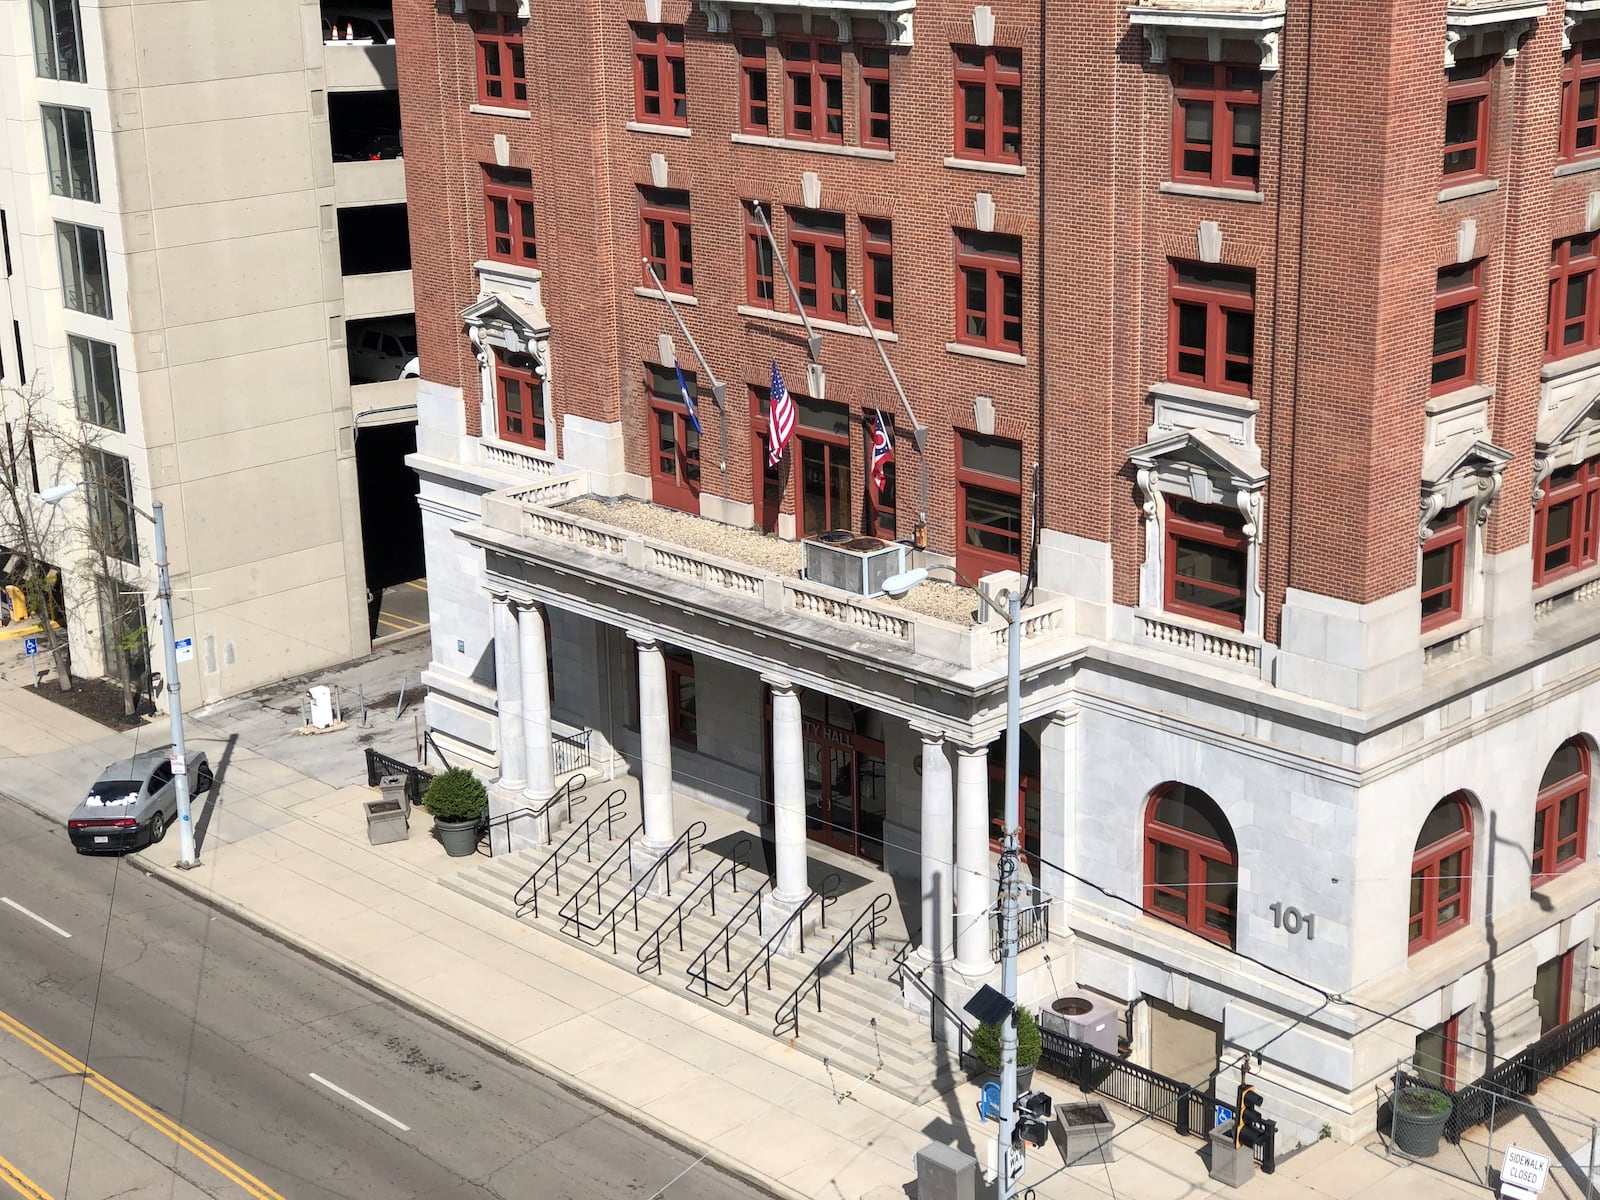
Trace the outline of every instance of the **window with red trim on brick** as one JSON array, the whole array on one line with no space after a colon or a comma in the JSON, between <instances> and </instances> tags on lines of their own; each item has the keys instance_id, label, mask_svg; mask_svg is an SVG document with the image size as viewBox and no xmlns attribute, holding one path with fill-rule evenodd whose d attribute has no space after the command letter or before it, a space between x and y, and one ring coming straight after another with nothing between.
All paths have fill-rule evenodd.
<instances>
[{"instance_id":1,"label":"window with red trim on brick","mask_svg":"<svg viewBox=\"0 0 1600 1200\"><path fill-rule=\"evenodd\" d=\"M860 74L861 91L859 139L861 146L887 148L891 145L891 99L889 61L889 51L882 47L862 47L857 51Z\"/></svg>"},{"instance_id":2,"label":"window with red trim on brick","mask_svg":"<svg viewBox=\"0 0 1600 1200\"><path fill-rule=\"evenodd\" d=\"M1462 504L1442 512L1429 523L1427 537L1422 546L1420 583L1421 589L1421 628L1425 632L1450 624L1462 617L1464 600L1467 505Z\"/></svg>"},{"instance_id":3,"label":"window with red trim on brick","mask_svg":"<svg viewBox=\"0 0 1600 1200\"><path fill-rule=\"evenodd\" d=\"M688 124L684 46L684 31L682 26L637 23L633 25L636 119L643 123L683 126Z\"/></svg>"},{"instance_id":4,"label":"window with red trim on brick","mask_svg":"<svg viewBox=\"0 0 1600 1200\"><path fill-rule=\"evenodd\" d=\"M739 43L741 128L746 133L766 135L769 130L768 66L765 41L758 38L740 38Z\"/></svg>"},{"instance_id":5,"label":"window with red trim on brick","mask_svg":"<svg viewBox=\"0 0 1600 1200\"><path fill-rule=\"evenodd\" d=\"M996 571L1019 570L1022 562L1022 464L1020 443L981 434L957 431L957 570L972 580Z\"/></svg>"},{"instance_id":6,"label":"window with red trim on brick","mask_svg":"<svg viewBox=\"0 0 1600 1200\"><path fill-rule=\"evenodd\" d=\"M755 208L758 202L745 200L741 205L744 217L745 235L746 300L752 306L770 309L774 307L775 287L775 267L772 244L760 217L756 215ZM763 212L770 213L770 208L763 203Z\"/></svg>"},{"instance_id":7,"label":"window with red trim on brick","mask_svg":"<svg viewBox=\"0 0 1600 1200\"><path fill-rule=\"evenodd\" d=\"M1408 953L1414 953L1467 924L1470 918L1470 882L1473 834L1472 816L1465 797L1458 792L1440 801L1425 819L1416 844L1412 866L1408 931Z\"/></svg>"},{"instance_id":8,"label":"window with red trim on brick","mask_svg":"<svg viewBox=\"0 0 1600 1200\"><path fill-rule=\"evenodd\" d=\"M663 654L666 671L669 736L690 749L697 747L697 707L695 662L691 653L685 651L667 650Z\"/></svg>"},{"instance_id":9,"label":"window with red trim on brick","mask_svg":"<svg viewBox=\"0 0 1600 1200\"><path fill-rule=\"evenodd\" d=\"M1564 60L1560 133L1558 156L1565 161L1600 153L1600 38L1575 44Z\"/></svg>"},{"instance_id":10,"label":"window with red trim on brick","mask_svg":"<svg viewBox=\"0 0 1600 1200\"><path fill-rule=\"evenodd\" d=\"M496 350L494 371L499 438L540 449L546 448L546 428L542 382L535 360L527 356Z\"/></svg>"},{"instance_id":11,"label":"window with red trim on brick","mask_svg":"<svg viewBox=\"0 0 1600 1200\"><path fill-rule=\"evenodd\" d=\"M967 230L956 230L956 342L1018 354L1022 353L1022 249L1020 237Z\"/></svg>"},{"instance_id":12,"label":"window with red trim on brick","mask_svg":"<svg viewBox=\"0 0 1600 1200\"><path fill-rule=\"evenodd\" d=\"M674 368L646 363L645 376L653 503L698 514L701 473L700 438L689 418ZM684 371L684 379L692 398L700 400L695 372Z\"/></svg>"},{"instance_id":13,"label":"window with red trim on brick","mask_svg":"<svg viewBox=\"0 0 1600 1200\"><path fill-rule=\"evenodd\" d=\"M955 157L1012 164L1021 162L1022 58L1020 50L972 47L954 47Z\"/></svg>"},{"instance_id":14,"label":"window with red trim on brick","mask_svg":"<svg viewBox=\"0 0 1600 1200\"><path fill-rule=\"evenodd\" d=\"M525 107L527 100L527 91L523 39L524 22L514 16L480 12L473 17L478 83L478 97L481 104L494 107Z\"/></svg>"},{"instance_id":15,"label":"window with red trim on brick","mask_svg":"<svg viewBox=\"0 0 1600 1200\"><path fill-rule=\"evenodd\" d=\"M864 281L864 302L874 326L884 330L892 330L894 321L894 282L892 224L888 219L862 218L862 237L865 262Z\"/></svg>"},{"instance_id":16,"label":"window with red trim on brick","mask_svg":"<svg viewBox=\"0 0 1600 1200\"><path fill-rule=\"evenodd\" d=\"M1412 1072L1430 1085L1449 1091L1456 1089L1460 1015L1456 1014L1447 1020L1419 1033L1415 1040L1412 1061Z\"/></svg>"},{"instance_id":17,"label":"window with red trim on brick","mask_svg":"<svg viewBox=\"0 0 1600 1200\"><path fill-rule=\"evenodd\" d=\"M640 187L642 252L651 265L665 290L674 294L693 295L694 286L692 234L690 199L686 191ZM646 287L654 287L649 270L645 268L643 282Z\"/></svg>"},{"instance_id":18,"label":"window with red trim on brick","mask_svg":"<svg viewBox=\"0 0 1600 1200\"><path fill-rule=\"evenodd\" d=\"M1551 257L1546 356L1549 361L1600 347L1600 305L1596 301L1597 259L1594 234L1583 234L1557 241L1553 244Z\"/></svg>"},{"instance_id":19,"label":"window with red trim on brick","mask_svg":"<svg viewBox=\"0 0 1600 1200\"><path fill-rule=\"evenodd\" d=\"M843 143L843 88L841 48L838 43L819 39L785 39L782 48L785 89L785 135L793 139L833 143Z\"/></svg>"},{"instance_id":20,"label":"window with red trim on brick","mask_svg":"<svg viewBox=\"0 0 1600 1200\"><path fill-rule=\"evenodd\" d=\"M811 316L841 321L848 320L848 281L844 215L819 212L807 209L789 209L788 214L791 267L802 307Z\"/></svg>"},{"instance_id":21,"label":"window with red trim on brick","mask_svg":"<svg viewBox=\"0 0 1600 1200\"><path fill-rule=\"evenodd\" d=\"M1202 504L1175 496L1166 502L1165 609L1242 631L1244 625L1248 563L1248 544L1242 514L1234 507Z\"/></svg>"},{"instance_id":22,"label":"window with red trim on brick","mask_svg":"<svg viewBox=\"0 0 1600 1200\"><path fill-rule=\"evenodd\" d=\"M1254 324L1253 300L1254 274L1252 270L1177 262L1171 264L1171 302L1168 376L1171 380L1195 384L1219 392L1250 394L1253 382Z\"/></svg>"},{"instance_id":23,"label":"window with red trim on brick","mask_svg":"<svg viewBox=\"0 0 1600 1200\"><path fill-rule=\"evenodd\" d=\"M1229 948L1235 945L1238 899L1237 875L1238 853L1231 825L1214 800L1203 791L1178 782L1160 788L1150 797L1145 814L1144 908L1146 912Z\"/></svg>"},{"instance_id":24,"label":"window with red trim on brick","mask_svg":"<svg viewBox=\"0 0 1600 1200\"><path fill-rule=\"evenodd\" d=\"M772 465L769 459L770 392L767 387L751 386L753 477L756 481L754 500L758 523L763 532L770 533L776 532L783 499L782 479L779 467Z\"/></svg>"},{"instance_id":25,"label":"window with red trim on brick","mask_svg":"<svg viewBox=\"0 0 1600 1200\"><path fill-rule=\"evenodd\" d=\"M1532 883L1536 887L1585 860L1591 766L1588 748L1582 738L1572 738L1558 748L1544 771L1537 800L1532 857Z\"/></svg>"},{"instance_id":26,"label":"window with red trim on brick","mask_svg":"<svg viewBox=\"0 0 1600 1200\"><path fill-rule=\"evenodd\" d=\"M1262 72L1221 63L1175 63L1172 68L1174 95L1172 175L1173 179L1222 187L1255 189L1259 181Z\"/></svg>"},{"instance_id":27,"label":"window with red trim on brick","mask_svg":"<svg viewBox=\"0 0 1600 1200\"><path fill-rule=\"evenodd\" d=\"M1438 272L1435 312L1431 375L1431 392L1437 396L1476 381L1479 308L1481 296L1481 262L1443 268Z\"/></svg>"},{"instance_id":28,"label":"window with red trim on brick","mask_svg":"<svg viewBox=\"0 0 1600 1200\"><path fill-rule=\"evenodd\" d=\"M487 255L490 259L533 267L538 266L534 201L530 171L490 166L484 166Z\"/></svg>"},{"instance_id":29,"label":"window with red trim on brick","mask_svg":"<svg viewBox=\"0 0 1600 1200\"><path fill-rule=\"evenodd\" d=\"M863 461L868 467L866 475L867 496L868 532L891 540L896 537L896 484L895 463L892 458L883 465L884 485L880 490L873 483L871 476L872 451L876 426L876 412L869 411L864 414L863 428L865 435ZM892 415L884 413L884 421L891 445L895 445L895 430Z\"/></svg>"},{"instance_id":30,"label":"window with red trim on brick","mask_svg":"<svg viewBox=\"0 0 1600 1200\"><path fill-rule=\"evenodd\" d=\"M1543 496L1535 505L1534 548L1534 586L1546 585L1600 563L1600 458L1555 469L1542 486Z\"/></svg>"},{"instance_id":31,"label":"window with red trim on brick","mask_svg":"<svg viewBox=\"0 0 1600 1200\"><path fill-rule=\"evenodd\" d=\"M1485 176L1488 168L1488 137L1492 58L1461 60L1447 71L1443 166L1443 174L1451 184Z\"/></svg>"}]
</instances>

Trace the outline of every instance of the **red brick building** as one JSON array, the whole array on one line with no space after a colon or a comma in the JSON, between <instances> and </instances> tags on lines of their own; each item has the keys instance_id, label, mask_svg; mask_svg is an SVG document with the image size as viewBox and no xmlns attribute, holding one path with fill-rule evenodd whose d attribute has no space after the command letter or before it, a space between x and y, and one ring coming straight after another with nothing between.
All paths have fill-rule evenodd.
<instances>
[{"instance_id":1,"label":"red brick building","mask_svg":"<svg viewBox=\"0 0 1600 1200\"><path fill-rule=\"evenodd\" d=\"M396 7L424 398L418 456L435 607L429 715L436 734L502 773L502 806L550 794L552 715L640 769L659 827L676 788L784 825L785 803L804 803L811 836L922 881L923 958L959 986L981 976L973 924L988 907L988 767L1003 718L1003 622L990 615L828 586L784 546L835 529L884 539L892 564L941 563L1025 586L1025 840L1083 986L1123 1003L1152 999L1125 1031L1140 1059L1177 1072L1195 1041L1216 1040L1210 1070L1293 1025L1266 1058L1290 1126L1355 1130L1397 1057L1465 1080L1586 1004L1597 869L1587 853L1600 581L1600 269L1600 2L1237 0L958 6L913 0L677 0L456 11L408 2ZM852 746L846 778L783 778L784 737L822 746L830 729ZM774 367L796 404L795 435L773 470L767 401ZM1484 992L1486 919L1520 931L1498 942L1500 984ZM1366 1002L1315 1014L1298 979ZM870 471L879 413L895 448L882 488ZM581 496L644 500L656 511L594 505Z\"/></svg>"}]
</instances>

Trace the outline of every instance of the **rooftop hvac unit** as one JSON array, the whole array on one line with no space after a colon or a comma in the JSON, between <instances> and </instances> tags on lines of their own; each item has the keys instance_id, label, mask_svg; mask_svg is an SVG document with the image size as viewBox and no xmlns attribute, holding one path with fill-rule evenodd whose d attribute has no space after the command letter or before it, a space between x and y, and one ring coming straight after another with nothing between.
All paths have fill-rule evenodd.
<instances>
[{"instance_id":1,"label":"rooftop hvac unit","mask_svg":"<svg viewBox=\"0 0 1600 1200\"><path fill-rule=\"evenodd\" d=\"M1081 992L1068 992L1038 1009L1038 1023L1046 1029L1092 1046L1110 1055L1117 1055L1120 1012L1116 1006L1104 999Z\"/></svg>"},{"instance_id":2,"label":"rooftop hvac unit","mask_svg":"<svg viewBox=\"0 0 1600 1200\"><path fill-rule=\"evenodd\" d=\"M883 582L904 571L906 546L871 536L858 536L845 531L831 531L803 541L806 561L801 575L807 580L863 596L881 596Z\"/></svg>"}]
</instances>

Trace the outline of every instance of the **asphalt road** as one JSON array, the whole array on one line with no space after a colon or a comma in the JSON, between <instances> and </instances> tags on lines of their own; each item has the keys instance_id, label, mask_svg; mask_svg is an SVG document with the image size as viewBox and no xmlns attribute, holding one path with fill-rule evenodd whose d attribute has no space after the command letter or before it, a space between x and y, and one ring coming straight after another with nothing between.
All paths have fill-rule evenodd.
<instances>
[{"instance_id":1,"label":"asphalt road","mask_svg":"<svg viewBox=\"0 0 1600 1200\"><path fill-rule=\"evenodd\" d=\"M558 1083L461 1039L140 872L136 860L79 858L58 826L0 797L0 1195L92 1200L125 1195L313 1200L329 1197L442 1198L747 1200L762 1194L562 1089Z\"/></svg>"}]
</instances>

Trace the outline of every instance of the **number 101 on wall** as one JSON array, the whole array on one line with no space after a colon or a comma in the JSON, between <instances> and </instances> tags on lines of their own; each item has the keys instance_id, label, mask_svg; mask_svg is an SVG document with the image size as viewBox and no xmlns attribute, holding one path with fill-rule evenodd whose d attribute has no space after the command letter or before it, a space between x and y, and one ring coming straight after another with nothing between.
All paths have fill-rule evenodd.
<instances>
[{"instance_id":1,"label":"number 101 on wall","mask_svg":"<svg viewBox=\"0 0 1600 1200\"><path fill-rule=\"evenodd\" d=\"M1314 940L1315 914L1303 913L1295 906L1286 906L1279 902L1275 902L1269 906L1274 918L1274 927L1283 929L1292 936L1300 934L1303 930L1308 941Z\"/></svg>"}]
</instances>

